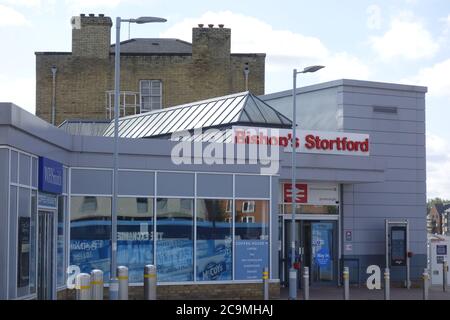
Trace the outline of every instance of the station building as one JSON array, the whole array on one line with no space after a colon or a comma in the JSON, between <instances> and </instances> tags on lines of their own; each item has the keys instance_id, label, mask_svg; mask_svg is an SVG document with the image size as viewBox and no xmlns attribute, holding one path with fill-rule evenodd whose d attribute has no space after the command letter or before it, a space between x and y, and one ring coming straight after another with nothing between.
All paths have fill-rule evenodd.
<instances>
[{"instance_id":1,"label":"station building","mask_svg":"<svg viewBox=\"0 0 450 320\"><path fill-rule=\"evenodd\" d=\"M296 154L296 215L292 221L291 149L292 91L259 96L244 92L121 118L119 128L118 264L129 266L132 297L140 298L144 264L156 264L158 274L158 295L162 298L200 299L205 298L262 298L261 281L263 267L269 267L271 296L276 297L287 283L292 222L296 224L296 259L298 267L309 266L311 285L340 285L343 266L349 266L351 283L365 284L367 266L375 264L384 269L386 262L386 220L408 221L407 258L412 282L418 280L427 264L425 142L425 87L351 80L338 80L298 89L298 150ZM69 298L73 292L66 288L68 266L78 266L83 273L98 268L104 271L106 285L109 278L111 243L111 214L113 175L113 130L112 123L99 137L70 134L10 103L1 103L0 108L0 204L0 262L0 299ZM392 282L403 282L406 272L404 266L390 265ZM277 151L257 160L251 150L260 152L262 146L277 146ZM227 156L223 163L213 161L221 148ZM185 145L193 147L180 158L174 158Z\"/></svg>"}]
</instances>

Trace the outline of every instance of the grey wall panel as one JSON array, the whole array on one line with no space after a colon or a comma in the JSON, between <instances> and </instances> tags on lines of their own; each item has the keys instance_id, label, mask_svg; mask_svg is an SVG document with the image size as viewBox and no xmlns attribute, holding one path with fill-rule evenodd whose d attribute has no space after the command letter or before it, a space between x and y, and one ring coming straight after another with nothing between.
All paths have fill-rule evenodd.
<instances>
[{"instance_id":1,"label":"grey wall panel","mask_svg":"<svg viewBox=\"0 0 450 320\"><path fill-rule=\"evenodd\" d=\"M153 172L137 171L119 171L119 195L145 195L154 196L154 178L155 174Z\"/></svg>"},{"instance_id":2,"label":"grey wall panel","mask_svg":"<svg viewBox=\"0 0 450 320\"><path fill-rule=\"evenodd\" d=\"M343 109L343 117L351 117L371 119L401 120L402 121L424 121L425 115L423 111L415 109L396 107L397 113L374 112L374 106L369 106L349 105L347 103Z\"/></svg>"},{"instance_id":3,"label":"grey wall panel","mask_svg":"<svg viewBox=\"0 0 450 320\"><path fill-rule=\"evenodd\" d=\"M112 193L112 170L102 170L80 169L71 169L71 190L72 194L88 194L111 195Z\"/></svg>"},{"instance_id":4,"label":"grey wall panel","mask_svg":"<svg viewBox=\"0 0 450 320\"><path fill-rule=\"evenodd\" d=\"M372 143L370 146L370 153L377 156L396 157L416 157L418 153L419 147L415 145L400 145L384 144L380 144ZM420 154L424 154L423 152Z\"/></svg>"},{"instance_id":5,"label":"grey wall panel","mask_svg":"<svg viewBox=\"0 0 450 320\"><path fill-rule=\"evenodd\" d=\"M394 106L418 109L421 108L417 106L417 98L413 97L403 97L391 95L382 95L378 94L362 93L344 92L344 104L359 105L366 105L371 106L375 105L380 106Z\"/></svg>"},{"instance_id":6,"label":"grey wall panel","mask_svg":"<svg viewBox=\"0 0 450 320\"><path fill-rule=\"evenodd\" d=\"M344 192L344 204L365 205L393 205L397 206L401 205L408 206L423 206L426 202L425 194L401 193L349 193Z\"/></svg>"},{"instance_id":7,"label":"grey wall panel","mask_svg":"<svg viewBox=\"0 0 450 320\"><path fill-rule=\"evenodd\" d=\"M416 218L422 215L424 222L426 219L426 205L377 205L372 204L368 205L354 205L354 209L357 214L359 218L369 217L386 218L403 218Z\"/></svg>"},{"instance_id":8,"label":"grey wall panel","mask_svg":"<svg viewBox=\"0 0 450 320\"><path fill-rule=\"evenodd\" d=\"M8 287L9 295L8 299L12 299L16 298L17 270L16 266L17 262L17 241L18 233L17 235L18 219L17 208L18 192L18 188L14 186L10 186L10 205L9 228L9 251L8 255L9 263L9 272L8 276L9 282L9 289Z\"/></svg>"},{"instance_id":9,"label":"grey wall panel","mask_svg":"<svg viewBox=\"0 0 450 320\"><path fill-rule=\"evenodd\" d=\"M213 174L197 174L197 197L233 197L233 176L220 174L221 175Z\"/></svg>"},{"instance_id":10,"label":"grey wall panel","mask_svg":"<svg viewBox=\"0 0 450 320\"><path fill-rule=\"evenodd\" d=\"M255 176L241 175L237 175L235 179L235 193L236 197L243 198L249 198L247 199L256 198L270 198L270 190L269 186L270 182L270 177L266 176Z\"/></svg>"},{"instance_id":11,"label":"grey wall panel","mask_svg":"<svg viewBox=\"0 0 450 320\"><path fill-rule=\"evenodd\" d=\"M11 157L10 174L10 178L11 182L16 183L18 183L18 175L19 177L18 170L18 166L19 156L18 152L14 151L11 151Z\"/></svg>"},{"instance_id":12,"label":"grey wall panel","mask_svg":"<svg viewBox=\"0 0 450 320\"><path fill-rule=\"evenodd\" d=\"M424 183L410 182L409 181L405 182L394 182L388 181L384 183L362 184L355 184L354 188L355 192L375 192L398 193L405 193L422 194L426 194L426 187Z\"/></svg>"},{"instance_id":13,"label":"grey wall panel","mask_svg":"<svg viewBox=\"0 0 450 320\"><path fill-rule=\"evenodd\" d=\"M278 201L275 199L279 199L279 189L280 183L278 177L272 177L272 199L270 217L271 217L272 227L271 241L272 249L272 264L271 266L272 278L277 279L279 278L279 250L278 252L279 243L278 214L277 216L278 210Z\"/></svg>"},{"instance_id":14,"label":"grey wall panel","mask_svg":"<svg viewBox=\"0 0 450 320\"><path fill-rule=\"evenodd\" d=\"M8 277L7 273L8 253L8 233L7 229L9 224L8 221L9 212L8 212L9 190L9 149L0 149L0 203L3 205L0 205L0 224L1 228L0 237L0 300L3 300L7 298L7 281Z\"/></svg>"},{"instance_id":15,"label":"grey wall panel","mask_svg":"<svg viewBox=\"0 0 450 320\"><path fill-rule=\"evenodd\" d=\"M186 196L190 197L194 196L194 174L188 173L159 172L157 175L157 196Z\"/></svg>"},{"instance_id":16,"label":"grey wall panel","mask_svg":"<svg viewBox=\"0 0 450 320\"><path fill-rule=\"evenodd\" d=\"M353 118L347 117L344 121L344 132L348 129L356 130L356 129L363 133L366 132L368 133L372 131L389 132L398 133L396 132L405 133L425 133L425 123L420 121L403 121L387 120L373 119Z\"/></svg>"}]
</instances>

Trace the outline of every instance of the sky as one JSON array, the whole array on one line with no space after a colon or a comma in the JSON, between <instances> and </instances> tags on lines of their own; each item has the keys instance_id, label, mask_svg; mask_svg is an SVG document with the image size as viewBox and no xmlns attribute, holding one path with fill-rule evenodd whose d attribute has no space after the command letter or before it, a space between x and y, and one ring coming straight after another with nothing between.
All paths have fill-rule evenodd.
<instances>
[{"instance_id":1,"label":"sky","mask_svg":"<svg viewBox=\"0 0 450 320\"><path fill-rule=\"evenodd\" d=\"M232 29L231 49L233 53L266 53L266 93L290 89L292 85L292 69L299 69L312 64L321 64L327 67L314 74L305 74L298 77L298 86L345 78L419 85L428 87L426 98L427 168L427 198L450 198L450 0L381 0L377 1L355 0L291 0L268 1L264 0L191 1L176 0L0 0L0 101L12 102L31 112L35 112L35 51L71 51L71 33L70 18L81 13L102 13L111 17L133 18L141 16L165 17L168 22L131 26L131 38L146 37L160 37L177 38L191 42L192 27L200 23L217 25L221 23ZM120 38L125 41L128 37L128 24L123 24ZM116 39L113 27L111 39Z\"/></svg>"}]
</instances>

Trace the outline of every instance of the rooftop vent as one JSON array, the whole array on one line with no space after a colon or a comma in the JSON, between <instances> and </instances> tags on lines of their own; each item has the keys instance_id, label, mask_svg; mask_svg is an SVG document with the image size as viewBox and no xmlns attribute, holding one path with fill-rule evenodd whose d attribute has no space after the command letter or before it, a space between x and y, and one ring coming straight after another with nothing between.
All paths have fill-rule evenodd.
<instances>
[{"instance_id":1,"label":"rooftop vent","mask_svg":"<svg viewBox=\"0 0 450 320\"><path fill-rule=\"evenodd\" d=\"M90 12L89 17L95 17L95 14L91 13Z\"/></svg>"},{"instance_id":2,"label":"rooftop vent","mask_svg":"<svg viewBox=\"0 0 450 320\"><path fill-rule=\"evenodd\" d=\"M99 17L104 17L106 15L103 14L99 14Z\"/></svg>"},{"instance_id":3,"label":"rooftop vent","mask_svg":"<svg viewBox=\"0 0 450 320\"><path fill-rule=\"evenodd\" d=\"M219 24L219 26L218 24L219 28L223 28L224 26L224 24Z\"/></svg>"},{"instance_id":4,"label":"rooftop vent","mask_svg":"<svg viewBox=\"0 0 450 320\"><path fill-rule=\"evenodd\" d=\"M203 28L204 24L198 24L199 29L200 28Z\"/></svg>"},{"instance_id":5,"label":"rooftop vent","mask_svg":"<svg viewBox=\"0 0 450 320\"><path fill-rule=\"evenodd\" d=\"M214 24L208 24L209 28L213 28L214 26Z\"/></svg>"}]
</instances>

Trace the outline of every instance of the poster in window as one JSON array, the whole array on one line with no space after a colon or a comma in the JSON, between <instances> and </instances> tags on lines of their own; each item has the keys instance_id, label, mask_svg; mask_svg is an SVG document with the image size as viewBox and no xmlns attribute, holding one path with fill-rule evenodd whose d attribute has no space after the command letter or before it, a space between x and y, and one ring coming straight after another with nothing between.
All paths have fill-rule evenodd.
<instances>
[{"instance_id":1,"label":"poster in window","mask_svg":"<svg viewBox=\"0 0 450 320\"><path fill-rule=\"evenodd\" d=\"M406 226L393 226L391 229L391 266L406 266Z\"/></svg>"},{"instance_id":2,"label":"poster in window","mask_svg":"<svg viewBox=\"0 0 450 320\"><path fill-rule=\"evenodd\" d=\"M29 285L29 279L30 271L29 273L30 259L30 217L19 217L18 236L18 258L17 273L18 277L17 279L18 283L18 287L25 287Z\"/></svg>"}]
</instances>

